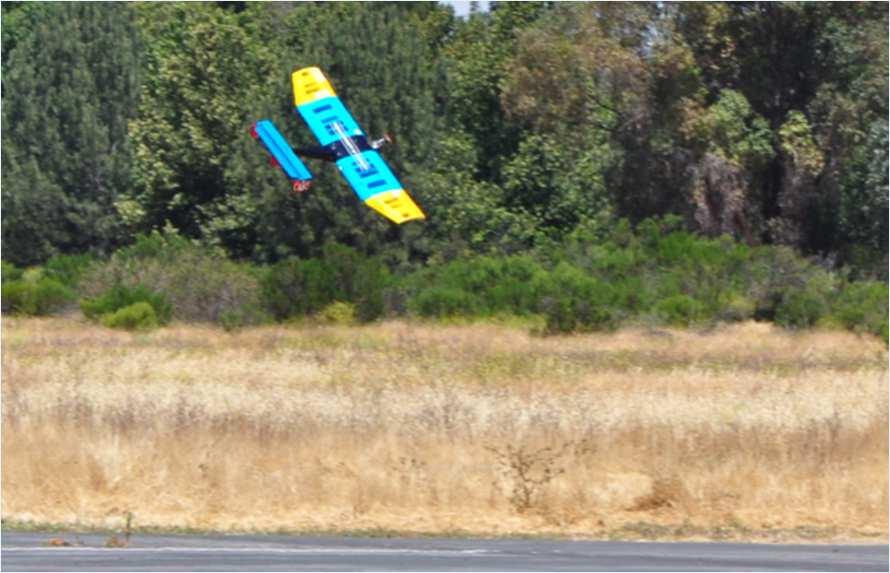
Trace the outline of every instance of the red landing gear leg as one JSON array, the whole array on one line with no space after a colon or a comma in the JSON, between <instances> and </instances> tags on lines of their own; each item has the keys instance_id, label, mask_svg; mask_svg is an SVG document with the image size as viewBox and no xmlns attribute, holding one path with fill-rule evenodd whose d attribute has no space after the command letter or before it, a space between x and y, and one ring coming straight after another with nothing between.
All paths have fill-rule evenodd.
<instances>
[{"instance_id":1,"label":"red landing gear leg","mask_svg":"<svg viewBox=\"0 0 890 573\"><path fill-rule=\"evenodd\" d=\"M310 180L295 180L292 184L292 191L295 193L301 193L309 190L312 184Z\"/></svg>"}]
</instances>

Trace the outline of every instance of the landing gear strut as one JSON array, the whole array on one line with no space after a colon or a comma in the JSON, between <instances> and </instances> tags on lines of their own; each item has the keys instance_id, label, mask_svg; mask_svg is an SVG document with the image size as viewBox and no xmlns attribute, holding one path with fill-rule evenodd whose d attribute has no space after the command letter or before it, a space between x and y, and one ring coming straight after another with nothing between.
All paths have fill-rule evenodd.
<instances>
[{"instance_id":1,"label":"landing gear strut","mask_svg":"<svg viewBox=\"0 0 890 573\"><path fill-rule=\"evenodd\" d=\"M295 180L292 184L292 191L295 193L301 193L307 191L311 188L312 182L309 180Z\"/></svg>"}]
</instances>

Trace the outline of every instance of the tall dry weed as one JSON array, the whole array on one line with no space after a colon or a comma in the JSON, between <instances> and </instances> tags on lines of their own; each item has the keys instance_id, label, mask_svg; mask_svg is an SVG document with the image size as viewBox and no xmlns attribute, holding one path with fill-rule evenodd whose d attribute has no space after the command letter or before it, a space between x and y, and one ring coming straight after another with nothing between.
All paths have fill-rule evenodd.
<instances>
[{"instance_id":1,"label":"tall dry weed","mask_svg":"<svg viewBox=\"0 0 890 573\"><path fill-rule=\"evenodd\" d=\"M119 526L130 511L139 525L266 530L386 529L490 533L541 532L593 535L632 534L644 523L699 533L732 526L736 532L805 528L881 537L887 533L887 379L885 347L878 341L835 332L788 333L753 323L707 333L635 330L562 338L536 338L516 330L485 325L437 327L394 322L364 327L255 328L229 334L210 328L176 326L148 334L127 334L63 319L8 319L3 321L3 519Z\"/></svg>"}]
</instances>

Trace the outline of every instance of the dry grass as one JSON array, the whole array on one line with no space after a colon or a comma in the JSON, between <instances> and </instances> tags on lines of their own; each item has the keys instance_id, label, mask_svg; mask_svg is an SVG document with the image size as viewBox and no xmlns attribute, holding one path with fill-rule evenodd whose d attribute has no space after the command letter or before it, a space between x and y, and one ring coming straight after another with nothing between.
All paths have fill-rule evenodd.
<instances>
[{"instance_id":1,"label":"dry grass","mask_svg":"<svg viewBox=\"0 0 890 573\"><path fill-rule=\"evenodd\" d=\"M133 511L136 526L253 530L338 530L383 529L420 532L539 533L593 536L733 535L741 537L793 530L824 532L843 537L886 538L888 515L888 412L887 353L880 341L839 332L789 333L753 323L708 332L626 330L615 334L538 338L516 329L492 326L432 326L392 323L363 327L265 327L229 334L209 328L175 326L149 334L119 333L68 319L3 319L3 519L115 527Z\"/></svg>"}]
</instances>

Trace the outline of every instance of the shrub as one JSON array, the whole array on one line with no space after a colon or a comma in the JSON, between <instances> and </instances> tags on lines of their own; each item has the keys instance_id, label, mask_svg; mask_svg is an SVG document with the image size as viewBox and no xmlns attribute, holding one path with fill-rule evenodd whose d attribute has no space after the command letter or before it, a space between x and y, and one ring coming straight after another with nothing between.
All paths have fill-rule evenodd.
<instances>
[{"instance_id":1,"label":"shrub","mask_svg":"<svg viewBox=\"0 0 890 573\"><path fill-rule=\"evenodd\" d=\"M609 329L618 324L618 313L615 307L616 295L614 289L609 285L566 263L560 263L550 275L542 278L537 286L540 298L539 307L547 320L547 330L551 332L565 332Z\"/></svg>"},{"instance_id":2,"label":"shrub","mask_svg":"<svg viewBox=\"0 0 890 573\"><path fill-rule=\"evenodd\" d=\"M264 323L272 320L265 309L254 303L245 305L232 307L221 311L216 321L221 326L227 331L232 331L242 327Z\"/></svg>"},{"instance_id":3,"label":"shrub","mask_svg":"<svg viewBox=\"0 0 890 573\"><path fill-rule=\"evenodd\" d=\"M332 281L323 263L316 259L303 260L292 258L273 265L261 282L261 295L264 306L270 311L275 319L284 320L292 317L310 314L318 311L333 300Z\"/></svg>"},{"instance_id":4,"label":"shrub","mask_svg":"<svg viewBox=\"0 0 890 573\"><path fill-rule=\"evenodd\" d=\"M324 308L319 315L319 318L325 322L340 325L347 325L354 324L356 319L356 309L354 305L345 302L335 301Z\"/></svg>"},{"instance_id":5,"label":"shrub","mask_svg":"<svg viewBox=\"0 0 890 573\"><path fill-rule=\"evenodd\" d=\"M457 288L445 286L426 288L409 300L409 309L420 316L429 317L471 316L478 314L477 307L477 300L474 295Z\"/></svg>"},{"instance_id":6,"label":"shrub","mask_svg":"<svg viewBox=\"0 0 890 573\"><path fill-rule=\"evenodd\" d=\"M726 321L742 321L747 320L753 317L756 309L755 302L744 296L737 293L729 292L722 298L718 309L716 315L718 319Z\"/></svg>"},{"instance_id":7,"label":"shrub","mask_svg":"<svg viewBox=\"0 0 890 573\"><path fill-rule=\"evenodd\" d=\"M484 296L489 313L493 314L502 313L527 314L535 311L537 304L536 286L545 273L538 263L526 256L512 256L499 261L494 270L497 279L493 286L485 291Z\"/></svg>"},{"instance_id":8,"label":"shrub","mask_svg":"<svg viewBox=\"0 0 890 573\"><path fill-rule=\"evenodd\" d=\"M152 307L156 322L163 325L170 321L172 314L172 306L164 295L153 291L143 285L129 286L118 284L113 286L101 295L81 301L81 309L88 318L95 320L102 320L104 316L113 314L122 309L133 306L137 303L145 303Z\"/></svg>"},{"instance_id":9,"label":"shrub","mask_svg":"<svg viewBox=\"0 0 890 573\"><path fill-rule=\"evenodd\" d=\"M4 281L2 285L2 313L13 312L27 314L28 305L28 301L30 297L30 292L33 287L28 283L18 280L12 281Z\"/></svg>"},{"instance_id":10,"label":"shrub","mask_svg":"<svg viewBox=\"0 0 890 573\"><path fill-rule=\"evenodd\" d=\"M23 274L23 270L15 266L14 264L3 261L2 264L2 269L0 269L0 280L4 283L20 280Z\"/></svg>"},{"instance_id":11,"label":"shrub","mask_svg":"<svg viewBox=\"0 0 890 573\"><path fill-rule=\"evenodd\" d=\"M193 245L173 228L166 228L161 231L155 230L146 235L137 235L133 244L122 248L114 253L117 258L128 261L152 259L173 261L183 252L193 248Z\"/></svg>"},{"instance_id":12,"label":"shrub","mask_svg":"<svg viewBox=\"0 0 890 573\"><path fill-rule=\"evenodd\" d=\"M888 319L888 298L890 291L887 284L878 282L861 282L849 284L843 291L836 302L833 314L842 325L852 330L869 332L882 337L887 343Z\"/></svg>"},{"instance_id":13,"label":"shrub","mask_svg":"<svg viewBox=\"0 0 890 573\"><path fill-rule=\"evenodd\" d=\"M364 256L352 248L329 243L324 250L324 258L302 260L294 258L279 262L270 268L261 282L261 295L264 307L278 320L317 313L327 305L337 300L355 304L357 319L370 322L384 313L384 292L391 283L391 276L385 264L378 258Z\"/></svg>"},{"instance_id":14,"label":"shrub","mask_svg":"<svg viewBox=\"0 0 890 573\"><path fill-rule=\"evenodd\" d=\"M49 277L53 278L72 289L76 289L81 278L90 266L95 263L95 258L88 254L78 254L76 255L57 255L50 258L45 264L43 268L44 274Z\"/></svg>"},{"instance_id":15,"label":"shrub","mask_svg":"<svg viewBox=\"0 0 890 573\"><path fill-rule=\"evenodd\" d=\"M264 321L266 316L262 309L259 284L255 271L248 265L227 260L216 250L193 245L172 232L164 234L156 233L142 238L134 245L118 251L105 263L94 267L82 278L80 290L88 297L98 297L117 285L133 288L140 285L164 296L172 308L172 316L184 321L221 323L225 315L230 322L235 315L242 324L254 324ZM161 323L165 322L160 309L155 308Z\"/></svg>"},{"instance_id":16,"label":"shrub","mask_svg":"<svg viewBox=\"0 0 890 573\"><path fill-rule=\"evenodd\" d=\"M656 303L654 307L655 314L664 322L672 325L681 326L688 326L704 319L705 315L705 308L703 304L688 296L682 294L669 297Z\"/></svg>"},{"instance_id":17,"label":"shrub","mask_svg":"<svg viewBox=\"0 0 890 573\"><path fill-rule=\"evenodd\" d=\"M48 277L40 277L34 281L22 279L2 284L2 311L38 316L49 314L60 309L66 304L74 299L74 293L67 287L56 280Z\"/></svg>"},{"instance_id":18,"label":"shrub","mask_svg":"<svg viewBox=\"0 0 890 573\"><path fill-rule=\"evenodd\" d=\"M616 309L620 309L625 315L635 315L646 311L652 306L654 298L654 294L641 277L637 276L633 276L620 280L607 281L611 287L614 297L614 305Z\"/></svg>"},{"instance_id":19,"label":"shrub","mask_svg":"<svg viewBox=\"0 0 890 573\"><path fill-rule=\"evenodd\" d=\"M802 309L803 300L793 300L800 297L789 295L790 291L810 290L810 298L819 297L828 298L834 287L834 279L829 273L803 258L791 249L783 246L764 246L753 249L749 260L739 267L744 280L745 290L755 304L754 318L779 322L780 307L785 306L783 311L785 321L790 319L789 313L794 314ZM798 311L792 310L789 306L798 306ZM821 295L816 296L816 291L822 291Z\"/></svg>"},{"instance_id":20,"label":"shrub","mask_svg":"<svg viewBox=\"0 0 890 573\"><path fill-rule=\"evenodd\" d=\"M147 302L137 302L119 309L112 313L106 314L101 317L102 324L111 328L120 328L128 330L143 330L153 328L159 326L159 321L157 315L153 306Z\"/></svg>"},{"instance_id":21,"label":"shrub","mask_svg":"<svg viewBox=\"0 0 890 573\"><path fill-rule=\"evenodd\" d=\"M805 328L813 326L822 318L828 314L829 305L824 294L815 289L806 288L802 289L789 288L784 293L779 304L776 309L775 318L776 323L789 328Z\"/></svg>"},{"instance_id":22,"label":"shrub","mask_svg":"<svg viewBox=\"0 0 890 573\"><path fill-rule=\"evenodd\" d=\"M515 256L499 258L485 256L466 260L457 260L425 269L408 278L405 282L409 295L409 306L413 311L425 316L481 315L485 316L515 314L520 315L534 312L537 305L536 285L546 273L537 262L526 256Z\"/></svg>"},{"instance_id":23,"label":"shrub","mask_svg":"<svg viewBox=\"0 0 890 573\"><path fill-rule=\"evenodd\" d=\"M385 293L393 284L393 278L387 266L378 258L370 258L363 261L359 266L356 273L356 279L358 286L355 297L353 301L356 305L356 318L363 322L369 322L382 316L385 311Z\"/></svg>"}]
</instances>

